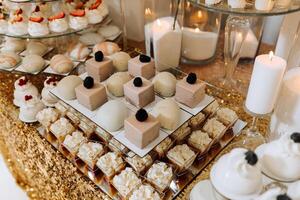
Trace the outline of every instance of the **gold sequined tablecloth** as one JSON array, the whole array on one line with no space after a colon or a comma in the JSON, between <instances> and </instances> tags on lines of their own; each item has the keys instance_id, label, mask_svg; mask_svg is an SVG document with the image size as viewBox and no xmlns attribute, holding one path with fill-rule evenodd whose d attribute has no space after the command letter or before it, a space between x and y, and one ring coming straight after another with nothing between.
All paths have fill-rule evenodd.
<instances>
[{"instance_id":1,"label":"gold sequined tablecloth","mask_svg":"<svg viewBox=\"0 0 300 200\"><path fill-rule=\"evenodd\" d=\"M73 164L66 159L44 139L36 132L37 124L27 125L18 120L18 109L12 104L13 94L14 82L20 75L7 72L0 72L0 150L17 182L28 194L30 199L47 200L74 200L78 199L82 200L105 199L110 199L87 178L79 172ZM212 93L221 103L234 109L242 119L249 122L252 119L244 112L242 107L244 98L239 95L230 93L225 91L211 88L208 92ZM189 192L198 181L208 178L209 174L210 164L182 193L177 199L188 199ZM46 76L41 74L36 76L29 76L30 80L41 89ZM184 71L194 71L202 77L206 68L186 67ZM260 131L266 132L268 125L268 119L264 119L259 122ZM223 153L229 151L240 138L236 138L230 146L225 149Z\"/></svg>"}]
</instances>

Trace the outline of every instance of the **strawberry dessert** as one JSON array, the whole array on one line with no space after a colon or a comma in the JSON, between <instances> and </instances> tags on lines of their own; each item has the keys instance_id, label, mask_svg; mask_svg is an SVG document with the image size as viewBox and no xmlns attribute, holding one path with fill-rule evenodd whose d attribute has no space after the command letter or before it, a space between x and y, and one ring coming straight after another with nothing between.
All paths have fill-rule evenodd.
<instances>
[{"instance_id":1,"label":"strawberry dessert","mask_svg":"<svg viewBox=\"0 0 300 200\"><path fill-rule=\"evenodd\" d=\"M22 17L22 12L24 12L20 9L15 12L15 13L11 18L8 23L8 33L15 36L19 36L26 35L28 33L27 28L27 23L25 21L23 15Z\"/></svg>"},{"instance_id":2,"label":"strawberry dessert","mask_svg":"<svg viewBox=\"0 0 300 200\"><path fill-rule=\"evenodd\" d=\"M69 25L72 29L76 30L80 30L86 28L88 25L88 19L87 19L85 11L80 9L76 9L78 10L74 10L70 12Z\"/></svg>"},{"instance_id":3,"label":"strawberry dessert","mask_svg":"<svg viewBox=\"0 0 300 200\"><path fill-rule=\"evenodd\" d=\"M16 106L20 107L24 100L23 96L24 97L26 95L39 96L39 93L37 88L24 76L23 76L17 80L14 84L15 89L14 92L14 98L13 102Z\"/></svg>"},{"instance_id":4,"label":"strawberry dessert","mask_svg":"<svg viewBox=\"0 0 300 200\"><path fill-rule=\"evenodd\" d=\"M50 31L57 33L59 33L64 32L68 30L68 24L66 19L65 14L64 12L59 12L59 13L55 15L48 18Z\"/></svg>"},{"instance_id":5,"label":"strawberry dessert","mask_svg":"<svg viewBox=\"0 0 300 200\"><path fill-rule=\"evenodd\" d=\"M98 11L98 7L102 4L102 0L96 0L96 2L92 4L89 8L86 8L86 12L89 24L95 24L100 23L103 19L103 17L100 11L99 9Z\"/></svg>"},{"instance_id":6,"label":"strawberry dessert","mask_svg":"<svg viewBox=\"0 0 300 200\"><path fill-rule=\"evenodd\" d=\"M48 25L46 20L41 14L39 7L37 6L35 11L32 14L29 19L28 28L28 33L32 36L44 36L49 34L49 30Z\"/></svg>"},{"instance_id":7,"label":"strawberry dessert","mask_svg":"<svg viewBox=\"0 0 300 200\"><path fill-rule=\"evenodd\" d=\"M28 95L23 96L24 100L20 108L19 119L24 122L33 122L37 121L36 118L37 113L42 110L44 109L44 105L38 96Z\"/></svg>"}]
</instances>

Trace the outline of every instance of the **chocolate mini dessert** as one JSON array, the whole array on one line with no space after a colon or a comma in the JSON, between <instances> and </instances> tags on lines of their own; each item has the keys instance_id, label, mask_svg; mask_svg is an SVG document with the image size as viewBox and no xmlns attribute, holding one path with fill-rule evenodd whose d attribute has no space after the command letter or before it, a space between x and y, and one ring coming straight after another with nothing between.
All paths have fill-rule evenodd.
<instances>
[{"instance_id":1,"label":"chocolate mini dessert","mask_svg":"<svg viewBox=\"0 0 300 200\"><path fill-rule=\"evenodd\" d=\"M154 117L150 115L148 115L147 111L143 109L139 109L141 110L138 110L135 116L128 117L125 121L125 137L132 143L136 146L142 149L144 148L157 138L159 135L159 131L160 125L158 120Z\"/></svg>"},{"instance_id":2,"label":"chocolate mini dessert","mask_svg":"<svg viewBox=\"0 0 300 200\"><path fill-rule=\"evenodd\" d=\"M191 108L193 108L197 106L203 99L205 95L205 87L206 87L205 83L198 81L195 73L190 73L188 76L177 82L176 86L176 90L175 99L179 102L184 104Z\"/></svg>"},{"instance_id":3,"label":"chocolate mini dessert","mask_svg":"<svg viewBox=\"0 0 300 200\"><path fill-rule=\"evenodd\" d=\"M154 101L155 97L154 91L154 87L152 83L144 78L140 77L136 77L136 78L124 84L124 92L126 100L127 100L135 106L140 108L145 106Z\"/></svg>"},{"instance_id":4,"label":"chocolate mini dessert","mask_svg":"<svg viewBox=\"0 0 300 200\"><path fill-rule=\"evenodd\" d=\"M155 74L155 65L154 60L150 57L142 54L138 56L129 60L128 63L128 71L130 75L135 76L140 76L145 78L148 79L152 78Z\"/></svg>"},{"instance_id":5,"label":"chocolate mini dessert","mask_svg":"<svg viewBox=\"0 0 300 200\"><path fill-rule=\"evenodd\" d=\"M78 102L90 110L94 110L102 105L106 102L107 102L107 96L105 87L101 84L97 82L94 82L94 80L92 77L88 76L89 77L86 77L83 83L75 88L76 95Z\"/></svg>"},{"instance_id":6,"label":"chocolate mini dessert","mask_svg":"<svg viewBox=\"0 0 300 200\"><path fill-rule=\"evenodd\" d=\"M92 58L86 61L86 71L88 72L89 76L93 77L95 80L101 82L107 79L112 74L114 70L112 61L107 58L106 59L101 51L97 51L94 56L94 58Z\"/></svg>"}]
</instances>

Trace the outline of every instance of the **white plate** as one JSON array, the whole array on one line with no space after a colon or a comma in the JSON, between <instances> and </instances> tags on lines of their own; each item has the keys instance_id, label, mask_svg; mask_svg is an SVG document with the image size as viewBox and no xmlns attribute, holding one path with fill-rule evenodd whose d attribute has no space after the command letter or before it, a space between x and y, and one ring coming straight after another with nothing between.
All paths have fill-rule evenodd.
<instances>
[{"instance_id":1,"label":"white plate","mask_svg":"<svg viewBox=\"0 0 300 200\"><path fill-rule=\"evenodd\" d=\"M19 119L23 122L28 123L32 123L37 122L36 118L35 120L27 120L24 118L23 117L20 113L19 115Z\"/></svg>"},{"instance_id":2,"label":"white plate","mask_svg":"<svg viewBox=\"0 0 300 200\"><path fill-rule=\"evenodd\" d=\"M2 68L0 68L0 70L11 72L15 70L21 63L21 61L18 63L17 63L14 67L6 69Z\"/></svg>"},{"instance_id":3,"label":"white plate","mask_svg":"<svg viewBox=\"0 0 300 200\"><path fill-rule=\"evenodd\" d=\"M43 72L45 73L58 75L67 76L74 70L75 70L80 63L81 62L74 62L73 60L74 65L72 70L70 72L63 74L58 73L52 70L51 66L49 65Z\"/></svg>"},{"instance_id":4,"label":"white plate","mask_svg":"<svg viewBox=\"0 0 300 200\"><path fill-rule=\"evenodd\" d=\"M203 180L205 181L200 181L199 183L195 185L190 194L190 200L216 200L216 199L214 195L213 187L210 181L211 180Z\"/></svg>"},{"instance_id":5,"label":"white plate","mask_svg":"<svg viewBox=\"0 0 300 200\"><path fill-rule=\"evenodd\" d=\"M50 62L46 60L45 61L45 65L44 66L40 71L34 72L33 73L25 71L23 67L23 63L22 63L14 70L17 71L30 74L36 75L40 73L42 71L48 66Z\"/></svg>"},{"instance_id":6,"label":"white plate","mask_svg":"<svg viewBox=\"0 0 300 200\"><path fill-rule=\"evenodd\" d=\"M119 31L118 33L112 36L105 38L109 41L113 41L117 39L122 33L122 31ZM100 34L101 34L101 33L100 32Z\"/></svg>"},{"instance_id":7,"label":"white plate","mask_svg":"<svg viewBox=\"0 0 300 200\"><path fill-rule=\"evenodd\" d=\"M48 47L47 51L43 54L40 56L42 57L49 53L53 50L54 50L54 47ZM27 56L27 50L25 50L19 54L24 57L25 56Z\"/></svg>"}]
</instances>

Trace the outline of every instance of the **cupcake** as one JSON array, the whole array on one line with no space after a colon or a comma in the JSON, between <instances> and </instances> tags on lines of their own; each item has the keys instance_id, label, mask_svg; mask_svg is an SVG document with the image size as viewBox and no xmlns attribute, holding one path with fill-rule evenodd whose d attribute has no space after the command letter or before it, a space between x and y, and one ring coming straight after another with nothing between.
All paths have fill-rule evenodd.
<instances>
[{"instance_id":1,"label":"cupcake","mask_svg":"<svg viewBox=\"0 0 300 200\"><path fill-rule=\"evenodd\" d=\"M16 106L20 107L22 103L24 100L24 96L27 95L35 96L39 96L39 94L37 88L24 76L15 81L14 86L15 87L14 94L14 101L13 101Z\"/></svg>"},{"instance_id":2,"label":"cupcake","mask_svg":"<svg viewBox=\"0 0 300 200\"><path fill-rule=\"evenodd\" d=\"M39 112L44 109L44 105L41 101L37 96L27 95L23 96L24 100L20 108L19 118L21 121L28 122L33 122L37 120L36 117L38 113Z\"/></svg>"},{"instance_id":3,"label":"cupcake","mask_svg":"<svg viewBox=\"0 0 300 200\"><path fill-rule=\"evenodd\" d=\"M86 10L87 17L89 24L95 24L100 23L103 19L103 18L102 14L100 10L98 10L98 8L102 2L102 0L95 0L97 1L88 8Z\"/></svg>"},{"instance_id":4,"label":"cupcake","mask_svg":"<svg viewBox=\"0 0 300 200\"><path fill-rule=\"evenodd\" d=\"M229 153L222 156L212 168L210 175L211 182L215 190L215 197L218 199L232 199L247 200L255 198L259 195L262 190L263 186L262 180L262 176L258 162L258 158L255 153L242 148L238 148L233 150Z\"/></svg>"},{"instance_id":5,"label":"cupcake","mask_svg":"<svg viewBox=\"0 0 300 200\"><path fill-rule=\"evenodd\" d=\"M31 17L29 18L28 27L28 33L32 36L36 36L36 37L40 36L44 36L49 34L49 30L48 25L45 19L38 14L37 13L33 13Z\"/></svg>"},{"instance_id":6,"label":"cupcake","mask_svg":"<svg viewBox=\"0 0 300 200\"><path fill-rule=\"evenodd\" d=\"M59 33L64 32L68 30L68 24L66 19L65 14L64 12L59 12L59 13L55 15L48 18L50 31L57 33Z\"/></svg>"},{"instance_id":7,"label":"cupcake","mask_svg":"<svg viewBox=\"0 0 300 200\"><path fill-rule=\"evenodd\" d=\"M47 106L51 106L51 107L55 105L58 101L58 99L53 95L49 92L57 85L58 81L56 78L52 77L49 76L44 82L44 87L41 93L43 103Z\"/></svg>"},{"instance_id":8,"label":"cupcake","mask_svg":"<svg viewBox=\"0 0 300 200\"><path fill-rule=\"evenodd\" d=\"M12 18L8 23L8 33L15 36L19 36L26 35L28 32L28 26L24 19L22 15L20 14L21 15L16 15L12 17Z\"/></svg>"},{"instance_id":9,"label":"cupcake","mask_svg":"<svg viewBox=\"0 0 300 200\"><path fill-rule=\"evenodd\" d=\"M87 20L86 14L84 10L75 10L71 12L70 13L69 21L69 25L72 29L76 30L80 30L86 28L88 25L88 18Z\"/></svg>"},{"instance_id":10,"label":"cupcake","mask_svg":"<svg viewBox=\"0 0 300 200\"><path fill-rule=\"evenodd\" d=\"M271 142L271 143L260 145L256 150L257 153L261 161L263 173L270 177L270 178L275 179L281 181L287 181L285 182L294 181L300 179L300 133L295 133L289 134L284 135L280 138Z\"/></svg>"}]
</instances>

